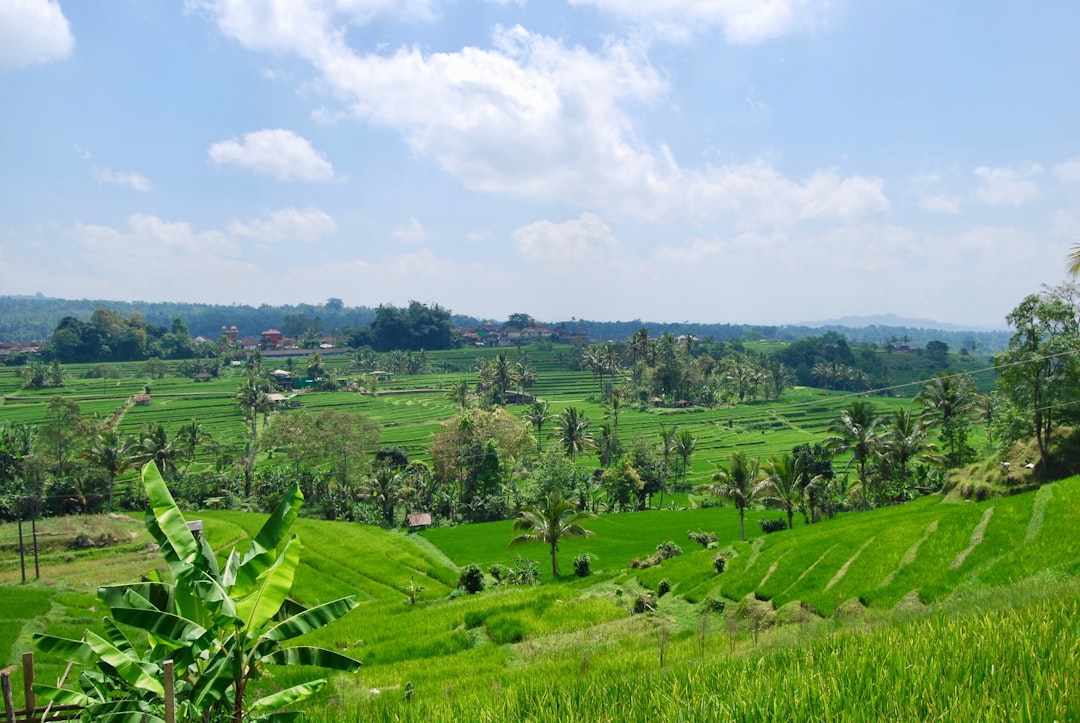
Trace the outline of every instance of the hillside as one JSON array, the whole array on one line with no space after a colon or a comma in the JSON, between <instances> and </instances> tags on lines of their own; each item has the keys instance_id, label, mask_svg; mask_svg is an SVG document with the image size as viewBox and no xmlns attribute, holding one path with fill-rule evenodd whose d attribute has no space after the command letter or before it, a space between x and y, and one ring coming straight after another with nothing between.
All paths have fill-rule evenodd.
<instances>
[{"instance_id":1,"label":"hillside","mask_svg":"<svg viewBox=\"0 0 1080 723\"><path fill-rule=\"evenodd\" d=\"M311 710L316 721L361 717L410 720L489 719L604 720L617 700L621 719L771 717L770 713L829 718L858 709L860 717L1012 719L1018 709L1065 720L1080 714L1080 701L1069 692L1068 661L1076 642L1080 543L1072 533L1080 491L1079 477L1030 492L980 503L960 503L933 496L899 507L854 514L765 536L751 523L749 542L737 542L737 519L732 509L608 514L590 523L597 536L565 543L559 553L567 560L586 552L594 558L592 576L554 581L542 571L540 586L499 586L475 596L446 596L457 575L447 562L515 565L507 522L432 530L421 539L350 524L305 520L297 528L305 547L296 596L310 603L353 592L366 601L346 619L312 636L321 644L349 651L366 663L359 677L336 677ZM97 620L90 593L94 584L132 577L139 564L153 565L145 550L122 549L57 555L44 561L42 584L28 585L1 628L11 655L25 648L29 630L44 626L69 632ZM229 547L263 519L243 512L203 513L214 547ZM721 575L712 570L713 550L702 550L685 538L685 529L716 530L730 562ZM638 571L628 565L668 538L684 548L683 555ZM18 579L18 562L6 551L0 580L9 586ZM633 606L647 592L655 611L634 615ZM424 587L417 605L407 605L409 583ZM542 547L519 549L528 558L544 560ZM51 674L62 666L45 658L41 665ZM664 579L671 592L655 598ZM760 510L751 519L774 515Z\"/></svg>"}]
</instances>

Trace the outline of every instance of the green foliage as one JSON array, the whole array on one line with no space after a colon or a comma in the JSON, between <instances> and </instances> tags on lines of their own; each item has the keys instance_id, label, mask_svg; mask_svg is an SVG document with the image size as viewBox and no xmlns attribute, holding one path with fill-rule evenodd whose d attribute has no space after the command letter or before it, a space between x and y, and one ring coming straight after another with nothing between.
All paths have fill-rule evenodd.
<instances>
[{"instance_id":1,"label":"green foliage","mask_svg":"<svg viewBox=\"0 0 1080 723\"><path fill-rule=\"evenodd\" d=\"M482 569L478 566L473 564L466 567L461 573L458 583L458 588L463 590L469 594L475 594L483 591L485 586L484 575Z\"/></svg>"},{"instance_id":2,"label":"green foliage","mask_svg":"<svg viewBox=\"0 0 1080 723\"><path fill-rule=\"evenodd\" d=\"M716 553L712 558L713 567L716 573L720 574L724 572L727 566L727 557L722 553Z\"/></svg>"},{"instance_id":3,"label":"green foliage","mask_svg":"<svg viewBox=\"0 0 1080 723\"><path fill-rule=\"evenodd\" d=\"M787 521L781 518L775 519L763 519L757 521L765 535L775 532L787 529Z\"/></svg>"},{"instance_id":4,"label":"green foliage","mask_svg":"<svg viewBox=\"0 0 1080 723\"><path fill-rule=\"evenodd\" d=\"M575 557L573 561L573 565L575 573L578 577L588 577L591 573L591 556L586 552Z\"/></svg>"},{"instance_id":5,"label":"green foliage","mask_svg":"<svg viewBox=\"0 0 1080 723\"><path fill-rule=\"evenodd\" d=\"M687 536L690 541L695 542L702 545L703 548L707 548L711 544L718 542L718 536L715 532L695 531L687 530Z\"/></svg>"},{"instance_id":6,"label":"green foliage","mask_svg":"<svg viewBox=\"0 0 1080 723\"><path fill-rule=\"evenodd\" d=\"M81 705L94 720L163 720L164 663L170 659L175 665L178 718L231 721L273 719L273 711L300 701L320 689L326 679L309 680L251 702L244 698L248 684L270 666L310 665L354 672L360 662L324 648L281 645L332 622L356 606L355 597L349 596L308 609L288 599L299 560L300 544L296 535L286 538L303 499L295 487L261 529L242 556L234 548L222 569L205 537L194 538L155 466L147 463L141 474L149 502L146 523L168 566L170 580L154 577L142 583L102 587L98 597L111 610L102 634L87 630L80 641L51 635L35 635L39 650L59 654L86 668L80 679L80 692L39 684L34 689L43 700ZM123 631L128 627L141 631L143 642Z\"/></svg>"}]
</instances>

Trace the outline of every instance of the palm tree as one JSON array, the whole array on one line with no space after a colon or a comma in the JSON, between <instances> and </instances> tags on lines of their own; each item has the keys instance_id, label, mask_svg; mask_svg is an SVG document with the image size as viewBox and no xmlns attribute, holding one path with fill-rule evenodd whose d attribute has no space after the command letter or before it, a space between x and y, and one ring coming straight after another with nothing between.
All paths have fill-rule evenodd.
<instances>
[{"instance_id":1,"label":"palm tree","mask_svg":"<svg viewBox=\"0 0 1080 723\"><path fill-rule=\"evenodd\" d=\"M250 424L253 439L257 434L257 416L261 411L265 416L270 404L268 397L268 385L259 375L249 372L244 378L234 397L240 406L245 418Z\"/></svg>"},{"instance_id":2,"label":"palm tree","mask_svg":"<svg viewBox=\"0 0 1080 723\"><path fill-rule=\"evenodd\" d=\"M538 457L542 451L542 429L544 425L551 417L548 401L536 400L528 407L523 416L536 430L537 439Z\"/></svg>"},{"instance_id":3,"label":"palm tree","mask_svg":"<svg viewBox=\"0 0 1080 723\"><path fill-rule=\"evenodd\" d=\"M772 501L787 513L788 529L793 529L793 511L801 505L806 484L801 459L790 454L771 458L765 468L766 477L758 486L757 495L760 499Z\"/></svg>"},{"instance_id":4,"label":"palm tree","mask_svg":"<svg viewBox=\"0 0 1080 723\"><path fill-rule=\"evenodd\" d=\"M163 477L168 480L175 478L176 470L176 460L180 457L181 449L178 436L170 439L165 428L159 423L154 422L148 427L143 425L131 448L132 453L128 461L132 466L140 466L148 462L153 462Z\"/></svg>"},{"instance_id":5,"label":"palm tree","mask_svg":"<svg viewBox=\"0 0 1080 723\"><path fill-rule=\"evenodd\" d=\"M182 425L177 434L177 439L187 452L188 456L187 469L190 469L193 464L198 447L209 440L209 435L201 425L193 418L189 423Z\"/></svg>"},{"instance_id":6,"label":"palm tree","mask_svg":"<svg viewBox=\"0 0 1080 723\"><path fill-rule=\"evenodd\" d=\"M553 578L559 578L557 555L559 542L564 538L581 538L593 535L593 532L582 527L580 523L594 517L593 513L577 509L572 503L563 499L561 493L556 491L543 498L539 505L525 506L513 524L512 530L522 532L510 541L509 547L531 542L541 542L550 545Z\"/></svg>"},{"instance_id":7,"label":"palm tree","mask_svg":"<svg viewBox=\"0 0 1080 723\"><path fill-rule=\"evenodd\" d=\"M107 474L109 479L108 496L108 510L113 512L113 495L116 477L127 468L128 464L126 457L125 445L119 435L113 429L105 429L98 432L91 441L83 456Z\"/></svg>"},{"instance_id":8,"label":"palm tree","mask_svg":"<svg viewBox=\"0 0 1080 723\"><path fill-rule=\"evenodd\" d=\"M588 430L590 422L584 414L574 407L568 407L557 417L558 435L559 443L571 459L575 458L576 454L594 448L596 443L594 437Z\"/></svg>"},{"instance_id":9,"label":"palm tree","mask_svg":"<svg viewBox=\"0 0 1080 723\"><path fill-rule=\"evenodd\" d=\"M882 448L884 439L877 429L880 419L873 405L867 400L857 400L850 403L839 419L834 420L828 428L834 433L825 439L825 445L837 455L851 453L850 464L857 464L859 471L859 477L863 498L863 506L869 508L869 499L867 485L867 466Z\"/></svg>"},{"instance_id":10,"label":"palm tree","mask_svg":"<svg viewBox=\"0 0 1080 723\"><path fill-rule=\"evenodd\" d=\"M468 407L472 396L472 391L467 380L463 379L453 385L445 395L447 399L456 403L461 411L465 411Z\"/></svg>"},{"instance_id":11,"label":"palm tree","mask_svg":"<svg viewBox=\"0 0 1080 723\"><path fill-rule=\"evenodd\" d=\"M361 498L365 500L372 500L378 505L382 515L384 523L387 527L393 527L394 511L395 507L400 501L402 491L404 487L404 476L400 473L390 464L380 464L375 466L372 472L362 484L359 491Z\"/></svg>"},{"instance_id":12,"label":"palm tree","mask_svg":"<svg viewBox=\"0 0 1080 723\"><path fill-rule=\"evenodd\" d=\"M944 460L936 453L936 446L929 441L928 430L921 420L912 415L909 409L896 409L893 414L884 434L884 453L886 458L894 468L900 481L905 482L908 476L908 464L918 458L934 463L939 463Z\"/></svg>"},{"instance_id":13,"label":"palm tree","mask_svg":"<svg viewBox=\"0 0 1080 723\"><path fill-rule=\"evenodd\" d=\"M946 447L948 466L957 466L963 463L968 451L967 444L968 429L977 407L977 396L971 378L964 375L959 376L944 374L939 374L925 384L915 398L923 407L922 416L930 424L940 428L940 435Z\"/></svg>"},{"instance_id":14,"label":"palm tree","mask_svg":"<svg viewBox=\"0 0 1080 723\"><path fill-rule=\"evenodd\" d=\"M758 491L758 486L763 478L758 459L748 459L744 451L731 453L729 470L720 469L714 474L710 483L700 485L696 488L697 492L711 494L718 497L731 500L739 511L741 540L745 541L745 510L754 500Z\"/></svg>"},{"instance_id":15,"label":"palm tree","mask_svg":"<svg viewBox=\"0 0 1080 723\"><path fill-rule=\"evenodd\" d=\"M686 477L690 468L690 459L696 448L697 440L688 428L679 428L675 435L674 442L674 451L679 459L679 469L682 482L685 483Z\"/></svg>"}]
</instances>

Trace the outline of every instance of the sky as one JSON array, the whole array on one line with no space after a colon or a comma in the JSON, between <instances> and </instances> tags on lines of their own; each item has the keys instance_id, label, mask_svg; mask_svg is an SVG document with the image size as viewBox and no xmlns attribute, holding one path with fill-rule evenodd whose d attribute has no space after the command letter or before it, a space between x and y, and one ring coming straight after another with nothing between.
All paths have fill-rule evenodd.
<instances>
[{"instance_id":1,"label":"sky","mask_svg":"<svg viewBox=\"0 0 1080 723\"><path fill-rule=\"evenodd\" d=\"M1079 3L1061 1L791 0L0 0L0 292L75 298L253 304L321 303L332 297L351 305L434 303L458 313L497 320L519 311L543 320L591 319L776 324L885 313L1000 330L1006 316L1025 296L1066 280L1067 256L1080 239Z\"/></svg>"}]
</instances>

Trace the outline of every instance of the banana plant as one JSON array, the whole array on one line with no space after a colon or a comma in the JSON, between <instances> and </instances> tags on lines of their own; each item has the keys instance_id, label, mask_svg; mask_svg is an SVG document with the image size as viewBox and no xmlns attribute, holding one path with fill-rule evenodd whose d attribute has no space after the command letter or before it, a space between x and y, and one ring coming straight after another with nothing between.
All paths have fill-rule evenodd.
<instances>
[{"instance_id":1,"label":"banana plant","mask_svg":"<svg viewBox=\"0 0 1080 723\"><path fill-rule=\"evenodd\" d=\"M80 641L43 634L35 635L36 647L83 666L78 691L35 683L34 690L41 699L82 706L90 721L164 721L164 662L173 660L176 719L196 721L285 721L297 715L279 710L311 695L326 683L326 678L314 679L247 702L247 686L268 666L303 665L350 672L357 671L361 662L332 650L285 643L338 619L358 605L353 595L307 609L289 598L301 550L299 538L288 533L304 498L295 484L242 554L234 548L221 567L205 537L195 539L156 467L151 462L142 468L142 481L149 501L146 524L169 568L165 576L154 573L138 583L98 588L98 596L111 610L102 635L87 630Z\"/></svg>"}]
</instances>

